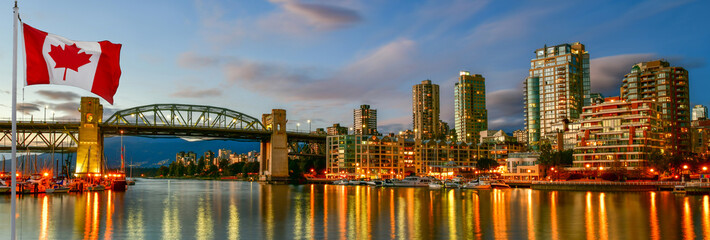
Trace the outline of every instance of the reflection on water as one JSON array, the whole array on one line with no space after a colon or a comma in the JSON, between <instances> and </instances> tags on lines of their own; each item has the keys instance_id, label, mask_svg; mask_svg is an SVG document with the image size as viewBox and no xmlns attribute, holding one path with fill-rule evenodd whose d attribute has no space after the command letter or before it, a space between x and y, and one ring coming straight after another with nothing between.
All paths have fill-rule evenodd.
<instances>
[{"instance_id":1,"label":"reflection on water","mask_svg":"<svg viewBox=\"0 0 710 240\"><path fill-rule=\"evenodd\" d=\"M668 239L710 239L710 196L677 196L668 192L618 193L541 191L526 189L494 190L430 190L426 188L376 188L364 186L304 185L262 185L258 183L178 180L143 180L126 192L99 192L28 196L18 196L18 236L24 239L329 239L367 239L371 238L406 239ZM1 195L0 200L0 215L9 216L9 195ZM0 232L8 232L6 221L0 221Z\"/></svg>"}]
</instances>

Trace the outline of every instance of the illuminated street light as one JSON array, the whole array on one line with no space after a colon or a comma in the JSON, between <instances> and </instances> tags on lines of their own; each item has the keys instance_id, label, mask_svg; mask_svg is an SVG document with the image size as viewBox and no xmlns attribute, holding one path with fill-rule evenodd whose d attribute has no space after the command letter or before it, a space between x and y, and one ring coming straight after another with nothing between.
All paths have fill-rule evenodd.
<instances>
[{"instance_id":1,"label":"illuminated street light","mask_svg":"<svg viewBox=\"0 0 710 240\"><path fill-rule=\"evenodd\" d=\"M703 171L707 171L708 168L705 166L703 166L702 169Z\"/></svg>"},{"instance_id":2,"label":"illuminated street light","mask_svg":"<svg viewBox=\"0 0 710 240\"><path fill-rule=\"evenodd\" d=\"M683 165L683 169L688 169L688 165Z\"/></svg>"},{"instance_id":3,"label":"illuminated street light","mask_svg":"<svg viewBox=\"0 0 710 240\"><path fill-rule=\"evenodd\" d=\"M300 123L295 124L297 125L297 130L296 130L298 133L299 129L298 131L300 124Z\"/></svg>"},{"instance_id":4,"label":"illuminated street light","mask_svg":"<svg viewBox=\"0 0 710 240\"><path fill-rule=\"evenodd\" d=\"M307 122L309 125L309 134L311 131L311 120L309 120L311 119L307 120Z\"/></svg>"}]
</instances>

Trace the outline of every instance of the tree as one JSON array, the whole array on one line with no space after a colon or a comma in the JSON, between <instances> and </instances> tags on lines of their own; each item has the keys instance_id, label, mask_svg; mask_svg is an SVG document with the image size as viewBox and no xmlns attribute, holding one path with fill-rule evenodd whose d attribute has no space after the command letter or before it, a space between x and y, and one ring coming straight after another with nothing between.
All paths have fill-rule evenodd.
<instances>
[{"instance_id":1,"label":"tree","mask_svg":"<svg viewBox=\"0 0 710 240\"><path fill-rule=\"evenodd\" d=\"M233 174L235 174L242 173L244 168L245 164L244 162L239 162L231 164L228 167L229 171Z\"/></svg>"},{"instance_id":2,"label":"tree","mask_svg":"<svg viewBox=\"0 0 710 240\"><path fill-rule=\"evenodd\" d=\"M231 175L231 170L230 172L228 167L229 165L229 160L225 159L221 159L219 162L219 168L221 171L223 176L224 175Z\"/></svg>"},{"instance_id":3,"label":"tree","mask_svg":"<svg viewBox=\"0 0 710 240\"><path fill-rule=\"evenodd\" d=\"M250 173L258 173L259 171L259 162L247 162L243 168L243 172L246 176L247 175Z\"/></svg>"},{"instance_id":4,"label":"tree","mask_svg":"<svg viewBox=\"0 0 710 240\"><path fill-rule=\"evenodd\" d=\"M573 154L573 150L569 149L571 150L560 151L562 152L557 152L558 157L559 161L557 165L558 166L570 166L573 164L574 160Z\"/></svg>"},{"instance_id":5,"label":"tree","mask_svg":"<svg viewBox=\"0 0 710 240\"><path fill-rule=\"evenodd\" d=\"M476 168L482 171L486 171L497 168L499 165L497 161L493 159L485 157L481 158L476 162Z\"/></svg>"},{"instance_id":6,"label":"tree","mask_svg":"<svg viewBox=\"0 0 710 240\"><path fill-rule=\"evenodd\" d=\"M544 142L540 144L540 155L538 159L540 165L545 167L550 166L552 166L554 162L554 154L550 143L548 142Z\"/></svg>"},{"instance_id":7,"label":"tree","mask_svg":"<svg viewBox=\"0 0 710 240\"><path fill-rule=\"evenodd\" d=\"M204 156L201 156L197 164L196 171L195 171L198 175L202 175L204 172L206 163L205 162Z\"/></svg>"},{"instance_id":8,"label":"tree","mask_svg":"<svg viewBox=\"0 0 710 240\"><path fill-rule=\"evenodd\" d=\"M156 175L161 176L167 176L169 172L169 168L165 166L160 166L160 167L156 173Z\"/></svg>"}]
</instances>

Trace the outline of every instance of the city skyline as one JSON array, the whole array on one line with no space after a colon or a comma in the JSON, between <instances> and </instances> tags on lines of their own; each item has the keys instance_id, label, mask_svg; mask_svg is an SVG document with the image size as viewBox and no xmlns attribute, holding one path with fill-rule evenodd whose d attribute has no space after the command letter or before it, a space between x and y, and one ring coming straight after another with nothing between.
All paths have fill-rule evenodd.
<instances>
[{"instance_id":1,"label":"city skyline","mask_svg":"<svg viewBox=\"0 0 710 240\"><path fill-rule=\"evenodd\" d=\"M357 1L338 3L283 1L237 3L203 1L184 3L152 2L138 7L116 3L100 4L77 1L70 4L20 2L20 14L26 23L48 32L86 41L109 39L124 44L123 77L113 106L106 104L105 114L135 106L157 103L187 103L219 106L258 116L272 108L287 108L290 130L311 118L314 128L324 128L338 122L350 126L351 109L366 103L379 110L378 126L383 133L412 129L411 112L411 86L427 79L441 86L441 119L453 127L453 86L459 71L465 70L485 76L490 129L511 131L523 128L522 82L527 75L532 51L540 46L582 41L591 55L591 92L600 92L606 96L617 96L623 77L635 63L665 58L672 65L686 68L694 88L704 88L710 85L704 80L710 75L704 55L708 33L658 35L651 40L646 39L647 32L688 31L702 28L702 10L708 3L698 1L678 2L649 1L637 3L578 3L556 2L543 5L527 2L510 7L504 2L474 2L454 1L447 5L438 2L369 4ZM79 96L94 96L87 92L64 87L32 86L20 91L18 102L32 105L34 119L42 119L45 106L59 118L75 115ZM11 46L3 45L0 49L0 75L10 76ZM0 118L9 118L9 90L0 91L2 102ZM710 97L691 93L690 105L709 105ZM586 12L584 18L574 18L571 10L580 7L605 9ZM0 31L11 33L11 22L2 22ZM542 26L559 29L577 26L574 30L544 30ZM151 94L156 87L165 90Z\"/></svg>"}]
</instances>

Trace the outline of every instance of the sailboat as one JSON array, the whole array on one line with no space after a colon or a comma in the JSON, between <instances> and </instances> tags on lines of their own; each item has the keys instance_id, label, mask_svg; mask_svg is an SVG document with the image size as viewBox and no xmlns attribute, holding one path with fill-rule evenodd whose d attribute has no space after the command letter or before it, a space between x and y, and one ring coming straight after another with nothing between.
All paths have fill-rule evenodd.
<instances>
[{"instance_id":1,"label":"sailboat","mask_svg":"<svg viewBox=\"0 0 710 240\"><path fill-rule=\"evenodd\" d=\"M118 177L114 178L112 178L111 185L111 189L114 191L125 191L128 184L125 177L125 166L124 153L123 142L121 138L121 151L120 149L121 155L120 153L121 161L121 168L119 172Z\"/></svg>"},{"instance_id":2,"label":"sailboat","mask_svg":"<svg viewBox=\"0 0 710 240\"><path fill-rule=\"evenodd\" d=\"M128 178L126 179L127 185L134 185L136 184L135 180L132 175L132 169L133 165L132 160L131 158L131 164L129 166L130 170L129 168L130 174L130 178Z\"/></svg>"},{"instance_id":3,"label":"sailboat","mask_svg":"<svg viewBox=\"0 0 710 240\"><path fill-rule=\"evenodd\" d=\"M56 193L68 193L70 189L69 187L66 187L65 180L62 180L58 182L45 190L45 193L49 194Z\"/></svg>"},{"instance_id":4,"label":"sailboat","mask_svg":"<svg viewBox=\"0 0 710 240\"><path fill-rule=\"evenodd\" d=\"M105 186L101 184L101 180L99 176L98 180L95 180L90 177L89 180L90 178L91 183L87 188L88 191L103 191L105 190ZM87 172L91 169L90 166L91 161L89 161L89 159L91 151L91 147L89 147L86 161L88 162L87 171Z\"/></svg>"}]
</instances>

